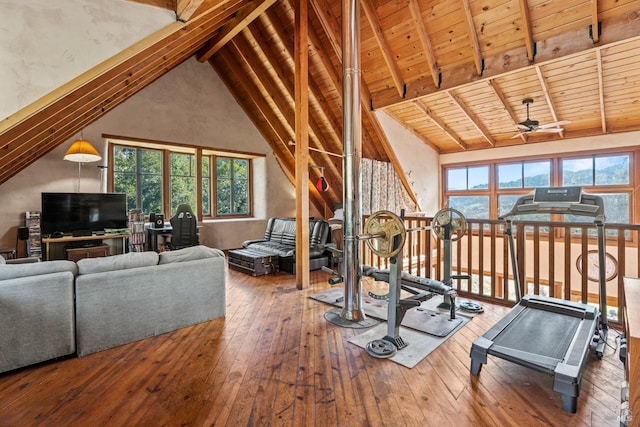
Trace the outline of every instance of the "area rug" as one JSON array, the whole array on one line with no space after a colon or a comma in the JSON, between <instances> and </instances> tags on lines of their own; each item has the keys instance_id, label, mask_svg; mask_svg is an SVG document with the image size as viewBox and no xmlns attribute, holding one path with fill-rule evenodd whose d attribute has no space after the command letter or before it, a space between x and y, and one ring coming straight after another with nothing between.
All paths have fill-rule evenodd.
<instances>
[{"instance_id":1,"label":"area rug","mask_svg":"<svg viewBox=\"0 0 640 427\"><path fill-rule=\"evenodd\" d=\"M449 320L449 311L437 307L444 298L438 294L426 301L422 302L420 306L407 311L401 324L399 335L408 346L398 352L388 359L407 367L412 368L469 321L476 314L457 311L455 320ZM387 335L387 301L374 298L366 294L363 297L363 309L366 316L385 321L348 340L364 350L369 342L381 339ZM343 307L344 288L333 288L310 296L312 299L338 307Z\"/></svg>"}]
</instances>

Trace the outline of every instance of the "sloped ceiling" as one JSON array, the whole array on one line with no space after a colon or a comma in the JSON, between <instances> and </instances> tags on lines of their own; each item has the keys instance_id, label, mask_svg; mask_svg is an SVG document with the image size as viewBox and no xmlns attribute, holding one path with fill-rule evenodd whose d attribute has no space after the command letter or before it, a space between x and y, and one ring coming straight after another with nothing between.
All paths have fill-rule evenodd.
<instances>
[{"instance_id":1,"label":"sloped ceiling","mask_svg":"<svg viewBox=\"0 0 640 427\"><path fill-rule=\"evenodd\" d=\"M402 178L401 170L373 111L382 110L439 153L449 153L622 132L640 130L640 2L635 0L364 0L360 1L363 157L394 162ZM37 102L0 123L0 184L193 54L215 70L261 132L289 178L294 182L295 118L294 85L294 8L291 0L142 0L138 2L176 11L176 22ZM324 166L331 191L310 194L316 206L332 206L341 200L342 129L341 2L337 0L311 0L309 19L309 129L310 163ZM538 121L543 131L532 132L516 125L528 118L524 100L531 99L529 118ZM312 169L312 182L319 176Z\"/></svg>"}]
</instances>

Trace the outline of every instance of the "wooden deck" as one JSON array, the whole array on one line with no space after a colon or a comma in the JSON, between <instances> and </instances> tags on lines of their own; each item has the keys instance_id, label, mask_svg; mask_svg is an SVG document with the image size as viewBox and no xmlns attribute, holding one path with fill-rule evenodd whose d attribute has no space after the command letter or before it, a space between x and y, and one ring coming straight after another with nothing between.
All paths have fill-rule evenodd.
<instances>
[{"instance_id":1,"label":"wooden deck","mask_svg":"<svg viewBox=\"0 0 640 427\"><path fill-rule=\"evenodd\" d=\"M472 341L483 333L508 310L503 307L484 304L485 312L477 316L414 368L409 369L388 360L373 358L347 340L362 330L336 327L323 318L330 307L307 297L328 287L324 272L311 272L312 286L302 291L296 290L294 277L285 273L254 278L235 271L228 271L227 317L80 358L72 357L0 375L0 426L56 425L95 426L113 425L222 426L332 426L485 426L617 426L620 390L623 372L613 338L602 361L592 360L585 374L576 415L562 412L560 396L552 391L552 379L548 376L492 357L477 378L469 374L469 351Z\"/></svg>"}]
</instances>

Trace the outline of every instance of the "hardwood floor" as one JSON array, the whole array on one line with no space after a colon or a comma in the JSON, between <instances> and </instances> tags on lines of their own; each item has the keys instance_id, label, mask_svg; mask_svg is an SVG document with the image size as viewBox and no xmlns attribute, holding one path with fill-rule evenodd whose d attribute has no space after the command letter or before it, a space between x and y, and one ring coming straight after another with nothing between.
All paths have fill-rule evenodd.
<instances>
[{"instance_id":1,"label":"hardwood floor","mask_svg":"<svg viewBox=\"0 0 640 427\"><path fill-rule=\"evenodd\" d=\"M603 361L592 360L585 374L576 415L562 412L560 396L552 391L552 377L491 357L477 378L469 373L469 351L472 341L492 326L508 309L484 304L485 312L477 316L414 368L409 369L388 360L376 359L346 340L363 330L336 327L324 320L324 314L330 307L307 297L328 287L326 273L311 272L312 286L302 291L296 290L294 277L285 273L254 278L234 271L228 271L226 317L80 358L72 357L0 375L0 426L56 425L93 426L113 425L174 426L281 426L440 426L448 424L458 426L610 426L618 425L620 386L624 373L616 350L607 347Z\"/></svg>"}]
</instances>

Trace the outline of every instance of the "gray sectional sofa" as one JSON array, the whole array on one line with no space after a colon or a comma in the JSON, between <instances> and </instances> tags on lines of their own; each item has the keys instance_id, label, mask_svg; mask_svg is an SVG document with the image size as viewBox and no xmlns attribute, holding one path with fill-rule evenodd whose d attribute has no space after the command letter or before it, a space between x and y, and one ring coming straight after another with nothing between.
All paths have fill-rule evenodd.
<instances>
[{"instance_id":1,"label":"gray sectional sofa","mask_svg":"<svg viewBox=\"0 0 640 427\"><path fill-rule=\"evenodd\" d=\"M203 246L189 248L158 254L154 252L131 253L101 258L82 259L76 263L68 261L54 261L16 265L0 265L0 373L51 359L76 353L81 356L224 316L226 305L226 265L223 251Z\"/></svg>"}]
</instances>

